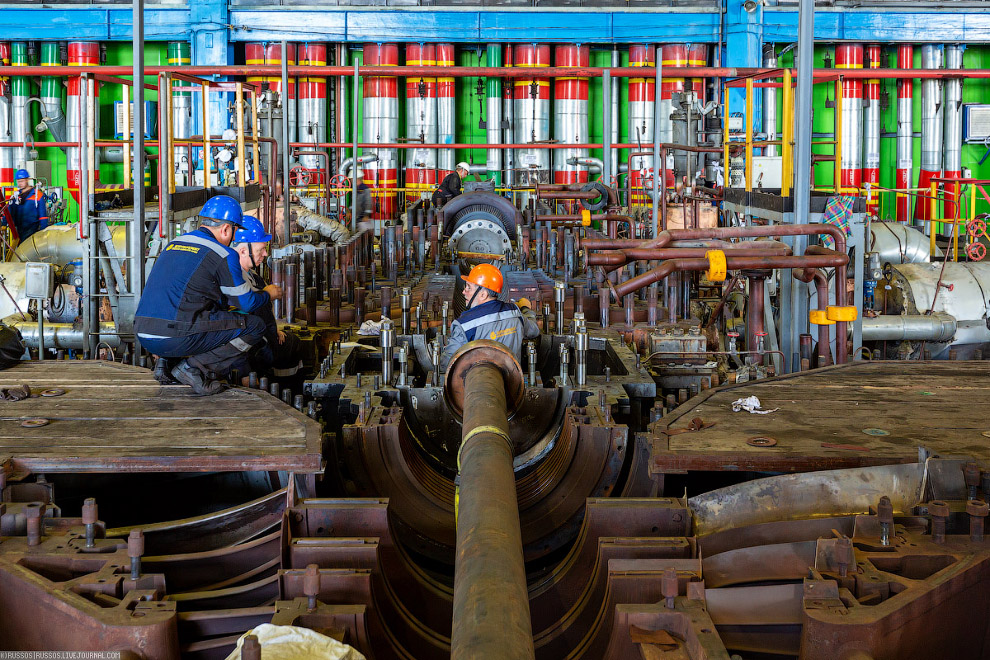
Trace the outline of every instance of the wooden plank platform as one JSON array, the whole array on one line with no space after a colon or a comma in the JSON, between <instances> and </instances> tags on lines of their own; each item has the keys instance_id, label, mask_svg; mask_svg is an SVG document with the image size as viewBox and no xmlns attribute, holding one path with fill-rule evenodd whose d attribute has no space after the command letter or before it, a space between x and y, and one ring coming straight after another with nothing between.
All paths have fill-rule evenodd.
<instances>
[{"instance_id":1,"label":"wooden plank platform","mask_svg":"<svg viewBox=\"0 0 990 660\"><path fill-rule=\"evenodd\" d=\"M860 362L718 388L695 397L651 426L652 440L651 472L655 474L702 470L787 471L798 472L918 461L919 446L945 457L971 456L980 461L990 460L990 420L984 411L990 396L990 361L934 361L924 362L882 361ZM731 402L747 396L758 396L763 409L779 409L766 415L732 411ZM682 432L696 417L715 426L697 431ZM772 447L751 446L746 440L760 436L777 441Z\"/></svg>"},{"instance_id":2,"label":"wooden plank platform","mask_svg":"<svg viewBox=\"0 0 990 660\"><path fill-rule=\"evenodd\" d=\"M321 424L259 390L232 389L211 397L197 397L184 385L159 386L149 370L109 362L93 361L24 362L0 373L0 389L29 384L35 393L51 388L66 390L63 396L29 398L18 402L0 401L0 453L17 471L46 472L181 472L279 470L307 473L322 472ZM21 427L22 421L34 418L49 419L49 424L34 428Z\"/></svg>"}]
</instances>

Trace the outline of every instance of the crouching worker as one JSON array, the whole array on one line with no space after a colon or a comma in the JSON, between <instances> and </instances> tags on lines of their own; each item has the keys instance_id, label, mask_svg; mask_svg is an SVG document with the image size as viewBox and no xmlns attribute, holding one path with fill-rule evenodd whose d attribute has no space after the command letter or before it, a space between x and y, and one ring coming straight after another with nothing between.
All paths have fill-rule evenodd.
<instances>
[{"instance_id":1,"label":"crouching worker","mask_svg":"<svg viewBox=\"0 0 990 660\"><path fill-rule=\"evenodd\" d=\"M484 339L496 341L508 347L519 362L521 355L522 340L537 337L541 333L527 304L522 308L513 303L501 302L497 297L503 286L503 277L498 268L490 264L481 264L474 267L467 276L461 276L466 283L463 292L467 308L451 326L449 340L440 357L440 368L445 371L455 352L468 342L478 339Z\"/></svg>"},{"instance_id":2,"label":"crouching worker","mask_svg":"<svg viewBox=\"0 0 990 660\"><path fill-rule=\"evenodd\" d=\"M250 313L261 319L265 326L264 340L250 358L251 370L259 375L277 378L289 378L297 375L303 367L302 357L302 344L296 335L278 329L272 304L268 302ZM260 219L244 216L242 227L236 231L232 245L238 256L244 279L255 291L262 292L266 290L267 284L256 268L268 257L268 245L273 237L265 231ZM248 385L247 372L242 372L242 384Z\"/></svg>"},{"instance_id":3,"label":"crouching worker","mask_svg":"<svg viewBox=\"0 0 990 660\"><path fill-rule=\"evenodd\" d=\"M200 212L200 228L172 240L155 262L136 312L134 326L138 339L146 350L160 357L155 376L172 378L191 387L198 395L213 395L225 389L219 380L226 378L233 368L245 374L249 369L249 354L264 340L265 324L260 317L250 314L282 295L281 289L273 284L258 292L245 280L237 253L229 247L237 228L244 224L240 204L230 196L218 195L208 200ZM246 313L228 311L233 303Z\"/></svg>"}]
</instances>

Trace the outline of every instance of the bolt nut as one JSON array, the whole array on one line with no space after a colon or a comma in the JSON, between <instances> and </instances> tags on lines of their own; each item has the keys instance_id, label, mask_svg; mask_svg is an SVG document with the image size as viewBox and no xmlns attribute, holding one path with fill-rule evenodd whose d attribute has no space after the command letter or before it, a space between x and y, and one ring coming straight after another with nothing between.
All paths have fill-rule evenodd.
<instances>
[{"instance_id":1,"label":"bolt nut","mask_svg":"<svg viewBox=\"0 0 990 660\"><path fill-rule=\"evenodd\" d=\"M127 553L129 558L139 558L143 556L145 547L143 532L139 529L132 529L129 534L127 542Z\"/></svg>"},{"instance_id":2,"label":"bolt nut","mask_svg":"<svg viewBox=\"0 0 990 660\"><path fill-rule=\"evenodd\" d=\"M950 510L949 506L946 502L937 500L929 502L928 507L929 514L935 517L949 518L950 514Z\"/></svg>"},{"instance_id":3,"label":"bolt nut","mask_svg":"<svg viewBox=\"0 0 990 660\"><path fill-rule=\"evenodd\" d=\"M87 525L94 524L98 521L98 510L95 498L85 498L82 508L82 522Z\"/></svg>"},{"instance_id":4,"label":"bolt nut","mask_svg":"<svg viewBox=\"0 0 990 660\"><path fill-rule=\"evenodd\" d=\"M972 516L981 517L987 517L990 513L990 505L980 500L971 500L967 502L966 509L966 513Z\"/></svg>"},{"instance_id":5,"label":"bolt nut","mask_svg":"<svg viewBox=\"0 0 990 660\"><path fill-rule=\"evenodd\" d=\"M967 462L962 468L964 476L965 484L970 487L978 487L980 484L980 470L978 466L975 462Z\"/></svg>"},{"instance_id":6,"label":"bolt nut","mask_svg":"<svg viewBox=\"0 0 990 660\"><path fill-rule=\"evenodd\" d=\"M882 496L879 501L877 508L877 513L880 523L885 524L893 524L893 508L891 500L888 496Z\"/></svg>"}]
</instances>

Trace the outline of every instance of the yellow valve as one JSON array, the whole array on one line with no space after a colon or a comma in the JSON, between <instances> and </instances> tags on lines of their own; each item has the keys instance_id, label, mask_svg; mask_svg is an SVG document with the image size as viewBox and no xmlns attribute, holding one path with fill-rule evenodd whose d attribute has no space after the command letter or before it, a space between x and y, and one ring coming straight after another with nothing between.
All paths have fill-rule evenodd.
<instances>
[{"instance_id":1,"label":"yellow valve","mask_svg":"<svg viewBox=\"0 0 990 660\"><path fill-rule=\"evenodd\" d=\"M591 212L587 209L581 209L581 225L587 227L591 225Z\"/></svg>"},{"instance_id":2,"label":"yellow valve","mask_svg":"<svg viewBox=\"0 0 990 660\"><path fill-rule=\"evenodd\" d=\"M839 322L854 322L857 318L857 309L853 306L828 306L826 312L828 320Z\"/></svg>"},{"instance_id":3,"label":"yellow valve","mask_svg":"<svg viewBox=\"0 0 990 660\"><path fill-rule=\"evenodd\" d=\"M709 268L706 275L708 280L712 282L721 282L726 279L727 271L727 265L725 253L720 250L710 250L706 252L706 257L709 262Z\"/></svg>"},{"instance_id":4,"label":"yellow valve","mask_svg":"<svg viewBox=\"0 0 990 660\"><path fill-rule=\"evenodd\" d=\"M835 322L829 319L825 310L810 310L809 315L809 323L816 325L833 325Z\"/></svg>"}]
</instances>

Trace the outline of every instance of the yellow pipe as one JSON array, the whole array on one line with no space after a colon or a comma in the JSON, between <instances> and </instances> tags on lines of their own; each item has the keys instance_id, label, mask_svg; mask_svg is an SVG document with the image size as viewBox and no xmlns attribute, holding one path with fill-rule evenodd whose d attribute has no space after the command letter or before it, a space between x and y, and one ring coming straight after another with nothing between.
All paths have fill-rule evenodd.
<instances>
[{"instance_id":1,"label":"yellow pipe","mask_svg":"<svg viewBox=\"0 0 990 660\"><path fill-rule=\"evenodd\" d=\"M782 186L781 193L784 198L789 197L793 176L792 147L794 121L792 79L790 70L785 68L783 80L783 127L782 150Z\"/></svg>"},{"instance_id":2,"label":"yellow pipe","mask_svg":"<svg viewBox=\"0 0 990 660\"><path fill-rule=\"evenodd\" d=\"M842 78L840 77L835 84L835 97L834 118L835 132L836 138L835 142L834 179L834 186L836 194L841 194L841 168L842 146L842 103L843 99L842 90Z\"/></svg>"},{"instance_id":3,"label":"yellow pipe","mask_svg":"<svg viewBox=\"0 0 990 660\"><path fill-rule=\"evenodd\" d=\"M930 252L933 256L936 252L936 232L938 225L935 221L937 210L936 202L937 188L937 183L931 183L929 192L930 194L930 218L929 223L930 245Z\"/></svg>"},{"instance_id":4,"label":"yellow pipe","mask_svg":"<svg viewBox=\"0 0 990 660\"><path fill-rule=\"evenodd\" d=\"M723 154L724 176L724 188L730 188L730 169L729 146L729 123L730 113L729 109L730 105L729 100L730 96L727 89L725 95L723 118Z\"/></svg>"},{"instance_id":5,"label":"yellow pipe","mask_svg":"<svg viewBox=\"0 0 990 660\"><path fill-rule=\"evenodd\" d=\"M955 203L954 207L956 211L956 216L953 220L953 261L958 262L958 247L960 216L961 218L960 207L960 184L957 180L954 184Z\"/></svg>"},{"instance_id":6,"label":"yellow pipe","mask_svg":"<svg viewBox=\"0 0 990 660\"><path fill-rule=\"evenodd\" d=\"M753 109L753 78L746 78L746 110L744 119L745 123L745 137L746 141L745 162L745 190L749 193L752 189L752 169L753 131L752 127Z\"/></svg>"}]
</instances>

